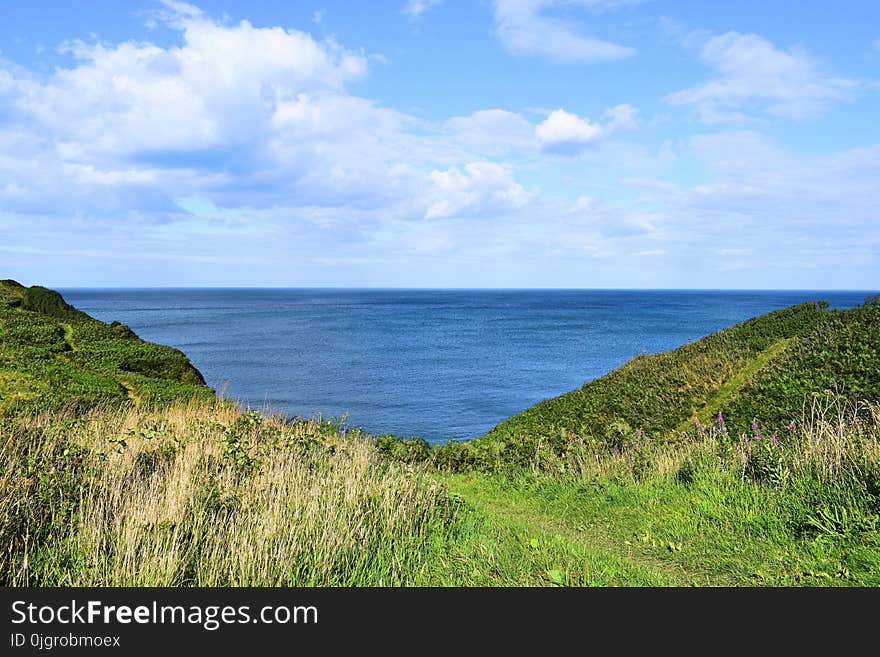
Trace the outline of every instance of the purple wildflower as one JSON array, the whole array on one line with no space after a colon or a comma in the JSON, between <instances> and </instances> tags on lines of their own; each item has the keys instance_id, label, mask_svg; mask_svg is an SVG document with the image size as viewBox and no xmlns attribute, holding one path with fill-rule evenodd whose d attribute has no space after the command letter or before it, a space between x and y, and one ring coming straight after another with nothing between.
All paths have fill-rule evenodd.
<instances>
[{"instance_id":1,"label":"purple wildflower","mask_svg":"<svg viewBox=\"0 0 880 657\"><path fill-rule=\"evenodd\" d=\"M795 422L793 421L791 421L787 426L788 430L793 431L795 430L796 426Z\"/></svg>"},{"instance_id":2,"label":"purple wildflower","mask_svg":"<svg viewBox=\"0 0 880 657\"><path fill-rule=\"evenodd\" d=\"M754 440L758 441L762 439L762 436L760 430L759 425L757 421L753 421L751 425L751 430L752 428Z\"/></svg>"},{"instance_id":3,"label":"purple wildflower","mask_svg":"<svg viewBox=\"0 0 880 657\"><path fill-rule=\"evenodd\" d=\"M775 430L770 439L772 443L777 443L779 442L778 435L778 431L777 433Z\"/></svg>"},{"instance_id":4,"label":"purple wildflower","mask_svg":"<svg viewBox=\"0 0 880 657\"><path fill-rule=\"evenodd\" d=\"M722 413L719 412L718 416L717 417L717 424L719 428L724 429L726 425Z\"/></svg>"},{"instance_id":5,"label":"purple wildflower","mask_svg":"<svg viewBox=\"0 0 880 657\"><path fill-rule=\"evenodd\" d=\"M618 456L620 454L620 450L617 446L613 446L611 450L611 451L614 456Z\"/></svg>"}]
</instances>

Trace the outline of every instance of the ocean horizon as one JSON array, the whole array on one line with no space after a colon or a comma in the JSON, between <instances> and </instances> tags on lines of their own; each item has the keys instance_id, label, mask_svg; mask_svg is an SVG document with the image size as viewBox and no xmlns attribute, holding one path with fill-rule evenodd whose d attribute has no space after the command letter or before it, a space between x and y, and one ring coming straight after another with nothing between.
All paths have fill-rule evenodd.
<instances>
[{"instance_id":1,"label":"ocean horizon","mask_svg":"<svg viewBox=\"0 0 880 657\"><path fill-rule=\"evenodd\" d=\"M568 288L457 288L225 287L60 288L69 302L100 320L125 322L144 339L182 349L216 390L244 405L304 417L344 418L345 425L375 433L422 437L432 442L479 437L503 420L544 399L567 392L622 365L634 356L668 350L755 316L801 302L825 300L833 309L859 306L873 290L578 289Z\"/></svg>"}]
</instances>

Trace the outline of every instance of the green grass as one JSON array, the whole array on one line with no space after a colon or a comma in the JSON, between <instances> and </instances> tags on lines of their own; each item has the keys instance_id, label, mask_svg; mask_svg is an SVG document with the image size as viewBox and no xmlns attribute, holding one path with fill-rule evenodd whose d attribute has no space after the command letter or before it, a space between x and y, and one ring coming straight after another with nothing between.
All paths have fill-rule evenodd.
<instances>
[{"instance_id":1,"label":"green grass","mask_svg":"<svg viewBox=\"0 0 880 657\"><path fill-rule=\"evenodd\" d=\"M458 504L421 468L404 467L381 458L364 435L342 436L335 424L316 421L294 421L247 412L226 401L192 399L159 407L121 402L83 412L49 411L0 422L0 546L0 584L42 586L333 586L418 584L434 571L435 554L459 532L464 516L458 514Z\"/></svg>"},{"instance_id":2,"label":"green grass","mask_svg":"<svg viewBox=\"0 0 880 657\"><path fill-rule=\"evenodd\" d=\"M826 311L824 320L798 337L776 357L760 367L744 384L730 402L724 405L725 417L742 427L756 419L770 428L777 428L790 420L800 418L804 398L830 390L854 400L880 400L880 304L867 304L847 311Z\"/></svg>"},{"instance_id":3,"label":"green grass","mask_svg":"<svg viewBox=\"0 0 880 657\"><path fill-rule=\"evenodd\" d=\"M522 469L506 474L475 472L443 475L446 484L476 508L487 508L532 528L567 535L579 531L589 545L674 578L674 583L750 586L876 586L880 585L880 405L875 402L854 406L838 395L817 396L795 425L781 434L730 434L724 424L691 428L677 443L660 443L644 439L614 451L604 448L573 450L562 459L550 453L530 470Z\"/></svg>"},{"instance_id":4,"label":"green grass","mask_svg":"<svg viewBox=\"0 0 880 657\"><path fill-rule=\"evenodd\" d=\"M400 464L381 457L369 437L356 432L343 436L335 424L246 413L230 402L193 400L159 407L124 403L86 412L46 412L0 423L3 466L0 487L0 581L3 585L284 586L631 586L880 585L880 408L872 406L867 423L821 411L810 423L770 449L779 458L767 460L759 442L750 447L711 431L679 450L657 449L644 459L628 452L605 456L555 478L536 470L507 475L474 472L459 474L434 473L424 464Z\"/></svg>"},{"instance_id":5,"label":"green grass","mask_svg":"<svg viewBox=\"0 0 880 657\"><path fill-rule=\"evenodd\" d=\"M880 586L880 527L877 520L877 504L867 510L864 503L849 499L846 507L859 521L845 531L819 530L808 522L818 513L805 505L805 499L846 497L845 491L781 491L740 480L733 472L702 472L693 482L687 484L670 477L643 481L596 480L592 481L523 476L511 479L496 475L474 474L448 475L445 479L452 492L460 494L476 508L487 508L534 535L557 536L585 545L628 565L612 583L627 585L770 586ZM578 563L562 561L556 568L566 574Z\"/></svg>"},{"instance_id":6,"label":"green grass","mask_svg":"<svg viewBox=\"0 0 880 657\"><path fill-rule=\"evenodd\" d=\"M612 373L509 419L478 440L432 447L422 440L344 432L332 422L261 415L216 398L181 351L141 341L126 325L100 323L70 306L54 291L0 280L0 585L286 586L436 585L447 586L880 586L880 304L840 312L809 303L764 315L669 352L636 358Z\"/></svg>"},{"instance_id":7,"label":"green grass","mask_svg":"<svg viewBox=\"0 0 880 657\"><path fill-rule=\"evenodd\" d=\"M534 504L533 491L503 477L474 473L460 475L443 475L439 477L452 493L465 502L466 530L455 537L441 557L446 572L437 583L457 585L534 586L655 586L686 585L692 582L690 575L669 562L653 558L635 546L611 540L603 529L590 526L580 518L563 518L556 508L547 509Z\"/></svg>"}]
</instances>

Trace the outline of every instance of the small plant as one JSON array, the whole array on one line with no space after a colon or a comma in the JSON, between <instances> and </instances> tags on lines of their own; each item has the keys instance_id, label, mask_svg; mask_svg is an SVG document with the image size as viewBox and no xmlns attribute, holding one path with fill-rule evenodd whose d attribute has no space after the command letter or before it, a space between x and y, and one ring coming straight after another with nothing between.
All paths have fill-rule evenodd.
<instances>
[{"instance_id":1,"label":"small plant","mask_svg":"<svg viewBox=\"0 0 880 657\"><path fill-rule=\"evenodd\" d=\"M693 484L696 479L698 471L698 465L690 458L684 461L676 473L676 479L686 485Z\"/></svg>"},{"instance_id":2,"label":"small plant","mask_svg":"<svg viewBox=\"0 0 880 657\"><path fill-rule=\"evenodd\" d=\"M791 469L783 446L779 444L778 440L763 440L759 437L745 443L744 452L744 461L743 474L754 481L766 483L775 486L784 486L788 481L791 475Z\"/></svg>"},{"instance_id":3,"label":"small plant","mask_svg":"<svg viewBox=\"0 0 880 657\"><path fill-rule=\"evenodd\" d=\"M112 436L107 439L108 443L116 448L119 453L120 453L128 447L128 442L124 436Z\"/></svg>"},{"instance_id":4,"label":"small plant","mask_svg":"<svg viewBox=\"0 0 880 657\"><path fill-rule=\"evenodd\" d=\"M823 505L807 518L806 524L819 534L828 537L846 537L852 534L862 532L876 532L880 526L880 515L868 513L858 513L842 505Z\"/></svg>"}]
</instances>

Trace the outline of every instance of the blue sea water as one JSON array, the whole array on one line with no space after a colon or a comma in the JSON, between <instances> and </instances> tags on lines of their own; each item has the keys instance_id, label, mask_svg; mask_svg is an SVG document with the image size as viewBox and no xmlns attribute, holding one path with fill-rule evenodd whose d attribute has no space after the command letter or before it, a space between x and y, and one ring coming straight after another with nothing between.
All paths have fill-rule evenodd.
<instances>
[{"instance_id":1,"label":"blue sea water","mask_svg":"<svg viewBox=\"0 0 880 657\"><path fill-rule=\"evenodd\" d=\"M347 417L345 424L377 433L421 436L431 441L479 437L501 421L543 399L564 393L612 370L636 355L670 349L754 316L804 301L827 300L832 307L843 308L862 304L867 292L749 291L482 290L268 289L63 289L66 300L98 319L128 323L142 338L182 349L202 372L210 385L245 404L301 416Z\"/></svg>"}]
</instances>

